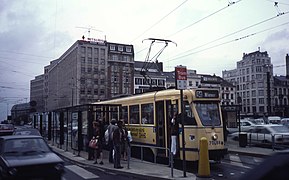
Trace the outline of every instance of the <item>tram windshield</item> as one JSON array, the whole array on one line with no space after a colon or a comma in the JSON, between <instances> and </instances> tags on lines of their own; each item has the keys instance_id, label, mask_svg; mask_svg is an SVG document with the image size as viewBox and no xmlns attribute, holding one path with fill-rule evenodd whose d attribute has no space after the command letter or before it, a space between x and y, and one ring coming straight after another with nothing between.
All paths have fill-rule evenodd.
<instances>
[{"instance_id":1,"label":"tram windshield","mask_svg":"<svg viewBox=\"0 0 289 180\"><path fill-rule=\"evenodd\" d=\"M196 109L198 114L200 118L201 123L205 126L217 126L221 125L220 113L219 112L218 103L212 102L199 102L197 103L196 104Z\"/></svg>"}]
</instances>

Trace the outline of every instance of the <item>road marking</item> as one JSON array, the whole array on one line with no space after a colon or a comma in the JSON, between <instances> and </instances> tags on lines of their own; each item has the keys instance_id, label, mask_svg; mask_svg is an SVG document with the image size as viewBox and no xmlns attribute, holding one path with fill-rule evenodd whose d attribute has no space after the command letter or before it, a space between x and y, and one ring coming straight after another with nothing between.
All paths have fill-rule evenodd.
<instances>
[{"instance_id":1,"label":"road marking","mask_svg":"<svg viewBox=\"0 0 289 180\"><path fill-rule=\"evenodd\" d=\"M64 167L75 173L81 177L85 179L99 178L100 177L96 175L76 165L68 165Z\"/></svg>"}]
</instances>

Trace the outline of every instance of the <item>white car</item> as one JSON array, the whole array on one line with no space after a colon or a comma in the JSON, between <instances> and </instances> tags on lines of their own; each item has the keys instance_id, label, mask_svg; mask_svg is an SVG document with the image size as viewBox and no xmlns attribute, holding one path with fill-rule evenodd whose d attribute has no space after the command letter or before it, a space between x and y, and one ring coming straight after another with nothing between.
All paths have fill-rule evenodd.
<instances>
[{"instance_id":1,"label":"white car","mask_svg":"<svg viewBox=\"0 0 289 180\"><path fill-rule=\"evenodd\" d=\"M285 126L289 127L289 118L282 118L281 120L281 124Z\"/></svg>"},{"instance_id":2,"label":"white car","mask_svg":"<svg viewBox=\"0 0 289 180\"><path fill-rule=\"evenodd\" d=\"M266 143L267 144L272 145L274 139L274 143L277 144L289 144L289 128L286 127L286 126L274 124L267 124L265 125L256 125L250 129L247 133L248 142L252 144L262 144ZM238 140L239 138L239 133L233 133L231 136L233 140Z\"/></svg>"},{"instance_id":3,"label":"white car","mask_svg":"<svg viewBox=\"0 0 289 180\"><path fill-rule=\"evenodd\" d=\"M249 120L244 120L242 118L240 122L241 126L241 132L248 132L252 127L253 126L257 125L256 124ZM229 133L232 133L239 132L239 127L235 128L228 128Z\"/></svg>"}]
</instances>

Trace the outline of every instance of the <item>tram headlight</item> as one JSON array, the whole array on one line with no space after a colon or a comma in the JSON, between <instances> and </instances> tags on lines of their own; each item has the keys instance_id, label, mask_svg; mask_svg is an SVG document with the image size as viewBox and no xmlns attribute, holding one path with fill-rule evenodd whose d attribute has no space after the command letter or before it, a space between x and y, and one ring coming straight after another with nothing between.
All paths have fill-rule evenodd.
<instances>
[{"instance_id":1,"label":"tram headlight","mask_svg":"<svg viewBox=\"0 0 289 180\"><path fill-rule=\"evenodd\" d=\"M218 139L218 135L217 134L213 134L212 136L212 140L214 140L214 141Z\"/></svg>"}]
</instances>

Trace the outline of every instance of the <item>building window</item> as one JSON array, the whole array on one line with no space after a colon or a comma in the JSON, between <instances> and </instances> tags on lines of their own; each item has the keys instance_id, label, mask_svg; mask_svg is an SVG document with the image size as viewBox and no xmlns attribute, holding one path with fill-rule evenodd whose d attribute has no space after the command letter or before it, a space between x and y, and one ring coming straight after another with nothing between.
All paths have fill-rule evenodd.
<instances>
[{"instance_id":1,"label":"building window","mask_svg":"<svg viewBox=\"0 0 289 180\"><path fill-rule=\"evenodd\" d=\"M165 85L165 80L158 80L158 85L163 86Z\"/></svg>"},{"instance_id":2,"label":"building window","mask_svg":"<svg viewBox=\"0 0 289 180\"><path fill-rule=\"evenodd\" d=\"M256 91L254 89L252 92L252 97L256 97Z\"/></svg>"},{"instance_id":3,"label":"building window","mask_svg":"<svg viewBox=\"0 0 289 180\"><path fill-rule=\"evenodd\" d=\"M91 74L92 70L92 68L90 67L87 68L87 73L90 74Z\"/></svg>"},{"instance_id":4,"label":"building window","mask_svg":"<svg viewBox=\"0 0 289 180\"><path fill-rule=\"evenodd\" d=\"M264 98L259 98L259 104L264 104Z\"/></svg>"},{"instance_id":5,"label":"building window","mask_svg":"<svg viewBox=\"0 0 289 180\"><path fill-rule=\"evenodd\" d=\"M142 79L140 78L135 78L135 84L137 85L141 85L142 83Z\"/></svg>"},{"instance_id":6,"label":"building window","mask_svg":"<svg viewBox=\"0 0 289 180\"><path fill-rule=\"evenodd\" d=\"M156 79L152 79L151 81L151 85L157 85L157 80Z\"/></svg>"},{"instance_id":7,"label":"building window","mask_svg":"<svg viewBox=\"0 0 289 180\"><path fill-rule=\"evenodd\" d=\"M115 51L115 45L110 45L110 50Z\"/></svg>"},{"instance_id":8,"label":"building window","mask_svg":"<svg viewBox=\"0 0 289 180\"><path fill-rule=\"evenodd\" d=\"M118 51L121 51L122 53L123 49L123 46L119 45L118 47Z\"/></svg>"},{"instance_id":9,"label":"building window","mask_svg":"<svg viewBox=\"0 0 289 180\"><path fill-rule=\"evenodd\" d=\"M105 59L105 49L100 49L100 59Z\"/></svg>"},{"instance_id":10,"label":"building window","mask_svg":"<svg viewBox=\"0 0 289 180\"><path fill-rule=\"evenodd\" d=\"M126 46L126 52L131 52L132 50L133 49L129 46Z\"/></svg>"},{"instance_id":11,"label":"building window","mask_svg":"<svg viewBox=\"0 0 289 180\"><path fill-rule=\"evenodd\" d=\"M262 70L261 66L256 66L256 72L262 72Z\"/></svg>"},{"instance_id":12,"label":"building window","mask_svg":"<svg viewBox=\"0 0 289 180\"><path fill-rule=\"evenodd\" d=\"M88 62L87 62L90 66L92 63L92 58L88 58Z\"/></svg>"},{"instance_id":13,"label":"building window","mask_svg":"<svg viewBox=\"0 0 289 180\"><path fill-rule=\"evenodd\" d=\"M81 73L85 73L85 67L81 67Z\"/></svg>"},{"instance_id":14,"label":"building window","mask_svg":"<svg viewBox=\"0 0 289 180\"><path fill-rule=\"evenodd\" d=\"M85 55L85 52L86 48L82 46L81 47L81 54L84 55Z\"/></svg>"},{"instance_id":15,"label":"building window","mask_svg":"<svg viewBox=\"0 0 289 180\"><path fill-rule=\"evenodd\" d=\"M94 58L94 64L98 64L98 58Z\"/></svg>"},{"instance_id":16,"label":"building window","mask_svg":"<svg viewBox=\"0 0 289 180\"><path fill-rule=\"evenodd\" d=\"M256 74L256 79L260 79L258 80L262 79L262 74Z\"/></svg>"},{"instance_id":17,"label":"building window","mask_svg":"<svg viewBox=\"0 0 289 180\"><path fill-rule=\"evenodd\" d=\"M117 61L118 60L118 56L116 55L112 55L112 59L113 61Z\"/></svg>"},{"instance_id":18,"label":"building window","mask_svg":"<svg viewBox=\"0 0 289 180\"><path fill-rule=\"evenodd\" d=\"M98 95L98 89L94 89L94 95Z\"/></svg>"},{"instance_id":19,"label":"building window","mask_svg":"<svg viewBox=\"0 0 289 180\"><path fill-rule=\"evenodd\" d=\"M85 63L85 57L81 57L81 64L84 65Z\"/></svg>"},{"instance_id":20,"label":"building window","mask_svg":"<svg viewBox=\"0 0 289 180\"><path fill-rule=\"evenodd\" d=\"M93 48L89 47L87 49L87 56L91 58L92 56L92 49Z\"/></svg>"}]
</instances>

